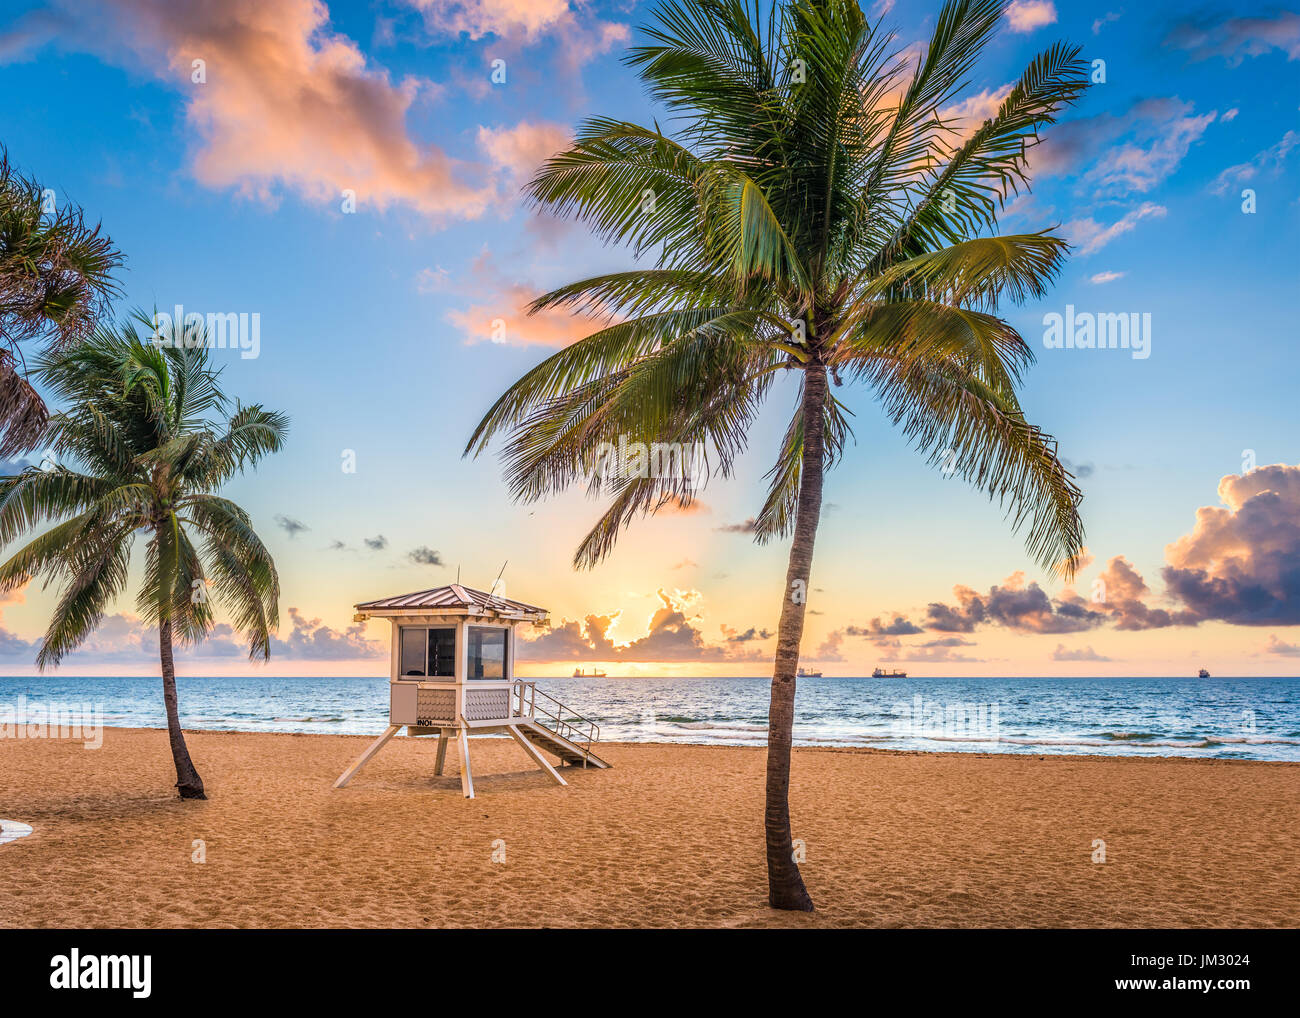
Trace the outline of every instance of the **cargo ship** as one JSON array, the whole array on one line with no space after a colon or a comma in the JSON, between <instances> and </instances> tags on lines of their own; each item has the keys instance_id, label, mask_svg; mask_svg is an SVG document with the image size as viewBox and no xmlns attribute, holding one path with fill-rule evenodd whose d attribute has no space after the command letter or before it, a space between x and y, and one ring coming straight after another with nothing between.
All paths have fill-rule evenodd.
<instances>
[{"instance_id":1,"label":"cargo ship","mask_svg":"<svg viewBox=\"0 0 1300 1018\"><path fill-rule=\"evenodd\" d=\"M907 678L907 672L899 670L889 671L885 671L876 666L872 674L872 678Z\"/></svg>"}]
</instances>

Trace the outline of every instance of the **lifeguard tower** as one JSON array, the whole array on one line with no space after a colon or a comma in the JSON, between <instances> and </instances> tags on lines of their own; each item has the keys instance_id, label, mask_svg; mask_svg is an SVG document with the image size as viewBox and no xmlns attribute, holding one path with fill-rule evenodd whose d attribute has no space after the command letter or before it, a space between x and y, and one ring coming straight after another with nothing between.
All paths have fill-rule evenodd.
<instances>
[{"instance_id":1,"label":"lifeguard tower","mask_svg":"<svg viewBox=\"0 0 1300 1018\"><path fill-rule=\"evenodd\" d=\"M548 618L547 610L456 584L356 605L355 621L387 617L392 624L389 726L334 783L341 789L404 726L410 736L438 736L435 775L442 775L449 740L459 740L462 790L466 798L474 798L468 738L472 735L507 734L559 785L568 784L543 753L557 757L561 765L606 768L611 766L591 750L600 733L597 725L536 688L535 682L514 679L515 629L523 623L543 624Z\"/></svg>"}]
</instances>

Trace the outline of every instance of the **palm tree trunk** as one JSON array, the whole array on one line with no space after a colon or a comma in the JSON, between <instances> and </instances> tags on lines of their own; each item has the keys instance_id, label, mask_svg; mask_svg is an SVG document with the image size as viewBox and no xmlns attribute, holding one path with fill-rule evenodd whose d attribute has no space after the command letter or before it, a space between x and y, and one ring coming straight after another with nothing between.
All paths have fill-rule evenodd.
<instances>
[{"instance_id":1,"label":"palm tree trunk","mask_svg":"<svg viewBox=\"0 0 1300 1018\"><path fill-rule=\"evenodd\" d=\"M182 799L206 799L203 784L190 757L180 724L172 645L172 627L169 619L163 619L160 623L160 652L164 699L167 717L169 738L177 776L176 786Z\"/></svg>"},{"instance_id":2,"label":"palm tree trunk","mask_svg":"<svg viewBox=\"0 0 1300 1018\"><path fill-rule=\"evenodd\" d=\"M805 370L803 398L803 447L800 492L783 602L778 628L776 658L770 698L766 790L765 824L770 906L778 909L812 911L814 907L794 859L788 801L796 679L815 538L820 516L824 467L823 409L828 393L825 367L814 363Z\"/></svg>"}]
</instances>

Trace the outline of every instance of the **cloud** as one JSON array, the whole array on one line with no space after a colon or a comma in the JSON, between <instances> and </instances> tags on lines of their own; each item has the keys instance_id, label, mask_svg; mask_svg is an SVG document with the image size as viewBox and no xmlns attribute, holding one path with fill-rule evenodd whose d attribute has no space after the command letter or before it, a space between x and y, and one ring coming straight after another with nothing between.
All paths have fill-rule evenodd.
<instances>
[{"instance_id":1,"label":"cloud","mask_svg":"<svg viewBox=\"0 0 1300 1018\"><path fill-rule=\"evenodd\" d=\"M751 534L755 533L757 529L756 519L753 516L739 523L727 524L714 528L717 532Z\"/></svg>"},{"instance_id":2,"label":"cloud","mask_svg":"<svg viewBox=\"0 0 1300 1018\"><path fill-rule=\"evenodd\" d=\"M1012 32L1024 33L1057 22L1057 12L1053 3L1048 0L1011 0L1004 12Z\"/></svg>"},{"instance_id":3,"label":"cloud","mask_svg":"<svg viewBox=\"0 0 1300 1018\"><path fill-rule=\"evenodd\" d=\"M1017 572L982 595L965 586L954 586L954 595L959 603L955 606L936 602L929 605L927 611L927 627L935 631L970 633L979 624L995 625L1026 633L1055 634L1085 631L1101 625L1105 619L1104 614L1090 609L1080 599L1061 599L1054 601L1035 583L1024 584L1024 573Z\"/></svg>"},{"instance_id":4,"label":"cloud","mask_svg":"<svg viewBox=\"0 0 1300 1018\"><path fill-rule=\"evenodd\" d=\"M920 634L924 630L900 614L895 614L891 620L882 622L880 617L872 618L866 627L848 626L845 630L846 635L864 637L871 640L879 647L899 645L895 637Z\"/></svg>"},{"instance_id":5,"label":"cloud","mask_svg":"<svg viewBox=\"0 0 1300 1018\"><path fill-rule=\"evenodd\" d=\"M425 546L420 546L407 553L407 558L416 564L434 566L442 566L443 562L438 552Z\"/></svg>"},{"instance_id":6,"label":"cloud","mask_svg":"<svg viewBox=\"0 0 1300 1018\"><path fill-rule=\"evenodd\" d=\"M476 218L494 201L498 184L477 165L454 158L437 145L417 139L408 130L407 117L416 101L438 98L439 89L427 79L410 75L395 82L387 70L371 62L353 40L331 28L329 9L317 0L222 0L110 0L94 10L76 4L77 36L60 35L134 71L151 70L183 96L188 132L195 142L191 155L191 172L201 184L273 203L286 190L312 203L340 206L346 190L354 192L359 207L407 206L434 220ZM203 82L193 81L195 59L203 61Z\"/></svg>"},{"instance_id":7,"label":"cloud","mask_svg":"<svg viewBox=\"0 0 1300 1018\"><path fill-rule=\"evenodd\" d=\"M1253 180L1259 175L1266 172L1276 175L1282 172L1289 153L1300 145L1300 133L1289 129L1278 142L1256 154L1249 162L1233 165L1220 172L1210 186L1210 191L1217 195L1224 195L1231 187L1237 187Z\"/></svg>"},{"instance_id":8,"label":"cloud","mask_svg":"<svg viewBox=\"0 0 1300 1018\"><path fill-rule=\"evenodd\" d=\"M478 133L478 144L495 166L501 170L507 184L515 192L530 179L546 159L570 146L572 135L569 128L558 123L522 121L512 127L495 129L480 127Z\"/></svg>"},{"instance_id":9,"label":"cloud","mask_svg":"<svg viewBox=\"0 0 1300 1018\"><path fill-rule=\"evenodd\" d=\"M1089 217L1066 223L1063 229L1071 243L1079 248L1081 255L1088 255L1096 252L1116 238L1133 230L1140 221L1149 217L1162 217L1166 215L1167 209L1163 206L1150 202L1146 202L1109 225L1104 225Z\"/></svg>"},{"instance_id":10,"label":"cloud","mask_svg":"<svg viewBox=\"0 0 1300 1018\"><path fill-rule=\"evenodd\" d=\"M1300 625L1300 466L1277 464L1222 478L1217 489L1223 507L1202 507L1197 511L1194 529L1167 547L1163 576L1169 592L1201 620L1219 620L1238 625Z\"/></svg>"},{"instance_id":11,"label":"cloud","mask_svg":"<svg viewBox=\"0 0 1300 1018\"><path fill-rule=\"evenodd\" d=\"M1188 19L1175 24L1166 35L1163 43L1166 47L1187 51L1194 62L1220 56L1231 66L1239 65L1245 58L1268 54L1276 49L1285 53L1288 61L1300 60L1300 13L1282 11L1273 16L1233 17L1214 23L1206 19Z\"/></svg>"},{"instance_id":12,"label":"cloud","mask_svg":"<svg viewBox=\"0 0 1300 1018\"><path fill-rule=\"evenodd\" d=\"M1125 274L1124 272L1105 271L1094 274L1090 278L1090 283L1097 285L1102 285L1122 278Z\"/></svg>"},{"instance_id":13,"label":"cloud","mask_svg":"<svg viewBox=\"0 0 1300 1018\"><path fill-rule=\"evenodd\" d=\"M300 533L306 532L311 529L309 526L294 518L281 514L274 515L274 522L287 533L291 539L295 537Z\"/></svg>"},{"instance_id":14,"label":"cloud","mask_svg":"<svg viewBox=\"0 0 1300 1018\"><path fill-rule=\"evenodd\" d=\"M1267 645L1264 649L1264 653L1281 656L1292 657L1300 657L1300 645L1292 644L1284 642L1278 639L1276 635L1270 635L1269 641Z\"/></svg>"},{"instance_id":15,"label":"cloud","mask_svg":"<svg viewBox=\"0 0 1300 1018\"><path fill-rule=\"evenodd\" d=\"M1194 614L1186 611L1150 607L1144 598L1150 591L1143 578L1123 556L1114 556L1094 582L1094 597L1089 603L1092 610L1109 612L1116 629L1124 631L1140 631L1186 625L1196 625L1199 620Z\"/></svg>"},{"instance_id":16,"label":"cloud","mask_svg":"<svg viewBox=\"0 0 1300 1018\"><path fill-rule=\"evenodd\" d=\"M615 644L609 634L622 613L588 614L582 622L566 619L547 627L540 636L532 638L524 631L520 632L519 652L521 659L548 661L656 662L661 661L754 661L766 658L757 648L740 649L747 641L719 645L706 643L701 631L682 609L700 597L696 591L667 593L661 590L657 594L663 604L649 618L646 635L624 644Z\"/></svg>"},{"instance_id":17,"label":"cloud","mask_svg":"<svg viewBox=\"0 0 1300 1018\"><path fill-rule=\"evenodd\" d=\"M955 645L941 641L935 641L928 644L913 648L907 648L905 652L892 652L881 655L881 660L888 662L948 663L976 663L984 660L960 653L953 649ZM972 644L963 642L962 646L975 646Z\"/></svg>"},{"instance_id":18,"label":"cloud","mask_svg":"<svg viewBox=\"0 0 1300 1018\"><path fill-rule=\"evenodd\" d=\"M842 646L845 635L843 631L831 631L808 660L821 661L843 661L844 659L840 651Z\"/></svg>"},{"instance_id":19,"label":"cloud","mask_svg":"<svg viewBox=\"0 0 1300 1018\"><path fill-rule=\"evenodd\" d=\"M1121 112L1109 112L1072 120L1052 127L1030 151L1029 159L1034 177L1065 176L1074 181L1077 191L1110 200L1149 192L1175 172L1190 149L1217 117L1217 111L1196 115L1193 104L1174 97L1153 97L1136 100Z\"/></svg>"},{"instance_id":20,"label":"cloud","mask_svg":"<svg viewBox=\"0 0 1300 1018\"><path fill-rule=\"evenodd\" d=\"M272 638L272 655L290 658L316 660L346 660L358 658L377 658L387 656L390 649L387 642L366 638L364 623L356 623L341 631L323 624L319 618L306 619L297 608L292 607L287 610L292 628L286 639Z\"/></svg>"},{"instance_id":21,"label":"cloud","mask_svg":"<svg viewBox=\"0 0 1300 1018\"><path fill-rule=\"evenodd\" d=\"M592 334L606 323L563 309L549 309L529 316L527 307L540 293L537 289L518 279L517 275L504 273L497 267L486 246L470 266L468 278L460 282L461 291L475 301L468 308L448 311L444 319L460 331L468 344L487 340L502 344L562 347Z\"/></svg>"},{"instance_id":22,"label":"cloud","mask_svg":"<svg viewBox=\"0 0 1300 1018\"><path fill-rule=\"evenodd\" d=\"M727 642L732 643L742 643L752 641L769 639L774 635L766 629L760 629L751 626L743 632L731 627L724 625L720 627Z\"/></svg>"},{"instance_id":23,"label":"cloud","mask_svg":"<svg viewBox=\"0 0 1300 1018\"><path fill-rule=\"evenodd\" d=\"M997 88L988 89L968 97L956 104L941 111L940 115L957 133L957 138L964 143L987 120L995 116L1004 100L1013 87L1013 83L1007 83Z\"/></svg>"},{"instance_id":24,"label":"cloud","mask_svg":"<svg viewBox=\"0 0 1300 1018\"><path fill-rule=\"evenodd\" d=\"M1081 661L1102 662L1111 661L1109 657L1098 654L1090 645L1079 649L1066 649L1064 645L1059 643L1051 655L1051 659L1055 661Z\"/></svg>"},{"instance_id":25,"label":"cloud","mask_svg":"<svg viewBox=\"0 0 1300 1018\"><path fill-rule=\"evenodd\" d=\"M10 23L6 30L0 33L0 64L16 62L30 58L34 50L45 44L59 33L69 30L72 26L72 19L61 11L37 8L26 12Z\"/></svg>"},{"instance_id":26,"label":"cloud","mask_svg":"<svg viewBox=\"0 0 1300 1018\"><path fill-rule=\"evenodd\" d=\"M407 0L408 4L422 14L426 29L433 34L456 37L464 35L474 42L489 37L505 52L517 52L548 37L555 38L566 66L575 69L630 38L629 26L616 22L604 21L590 14L587 0L469 0Z\"/></svg>"},{"instance_id":27,"label":"cloud","mask_svg":"<svg viewBox=\"0 0 1300 1018\"><path fill-rule=\"evenodd\" d=\"M373 551L380 551L385 549L388 545L388 540L384 535L380 534L372 538L363 538L363 542L366 547Z\"/></svg>"},{"instance_id":28,"label":"cloud","mask_svg":"<svg viewBox=\"0 0 1300 1018\"><path fill-rule=\"evenodd\" d=\"M1122 14L1113 12L1108 12L1104 15L1094 20L1092 24L1092 34L1099 35L1101 30L1106 24L1119 20Z\"/></svg>"}]
</instances>

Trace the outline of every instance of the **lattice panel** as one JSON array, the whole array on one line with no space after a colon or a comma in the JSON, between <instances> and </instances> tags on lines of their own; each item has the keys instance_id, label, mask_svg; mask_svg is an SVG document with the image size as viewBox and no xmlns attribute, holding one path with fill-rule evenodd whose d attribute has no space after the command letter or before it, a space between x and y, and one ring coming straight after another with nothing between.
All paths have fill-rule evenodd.
<instances>
[{"instance_id":1,"label":"lattice panel","mask_svg":"<svg viewBox=\"0 0 1300 1018\"><path fill-rule=\"evenodd\" d=\"M438 722L453 722L455 717L455 689L428 689L420 688L417 694L417 718L420 726Z\"/></svg>"},{"instance_id":2,"label":"lattice panel","mask_svg":"<svg viewBox=\"0 0 1300 1018\"><path fill-rule=\"evenodd\" d=\"M506 688L477 690L471 689L466 690L465 716L468 721L503 719L510 716L510 690Z\"/></svg>"}]
</instances>

